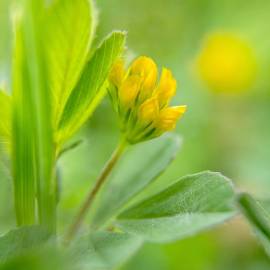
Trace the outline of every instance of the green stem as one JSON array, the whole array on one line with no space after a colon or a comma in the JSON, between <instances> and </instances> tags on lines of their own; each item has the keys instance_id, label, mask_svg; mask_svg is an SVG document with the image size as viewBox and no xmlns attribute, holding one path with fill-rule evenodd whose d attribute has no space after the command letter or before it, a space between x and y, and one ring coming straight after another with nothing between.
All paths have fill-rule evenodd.
<instances>
[{"instance_id":1,"label":"green stem","mask_svg":"<svg viewBox=\"0 0 270 270\"><path fill-rule=\"evenodd\" d=\"M66 235L64 243L68 245L70 242L74 237L78 231L87 213L91 207L96 196L109 175L117 162L123 153L127 145L126 141L122 139L108 161L107 162L103 168L93 188L89 193L86 199L82 205L74 221L70 227Z\"/></svg>"}]
</instances>

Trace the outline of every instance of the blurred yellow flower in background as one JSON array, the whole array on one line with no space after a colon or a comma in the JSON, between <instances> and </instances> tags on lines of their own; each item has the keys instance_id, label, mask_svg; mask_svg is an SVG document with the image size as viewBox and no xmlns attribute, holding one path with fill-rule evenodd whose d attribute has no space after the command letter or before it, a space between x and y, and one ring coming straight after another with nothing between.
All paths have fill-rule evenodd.
<instances>
[{"instance_id":1,"label":"blurred yellow flower in background","mask_svg":"<svg viewBox=\"0 0 270 270\"><path fill-rule=\"evenodd\" d=\"M110 83L109 91L114 107L118 114L120 119L122 131L126 139L130 143L137 143L141 141L148 140L160 136L165 132L174 129L177 121L185 112L187 106L175 106L169 107L169 103L176 92L176 82L170 70L163 67L159 82L157 81L158 77L158 70L154 61L150 57L141 56L134 60L126 72L123 60L117 61L111 71L110 76Z\"/></svg>"},{"instance_id":2,"label":"blurred yellow flower in background","mask_svg":"<svg viewBox=\"0 0 270 270\"><path fill-rule=\"evenodd\" d=\"M207 37L203 44L202 48L196 60L196 68L199 75L209 88L217 92L232 93L237 93L242 92L251 88L255 81L256 77L257 64L254 49L244 40L243 40L236 35L229 33L213 33Z\"/></svg>"}]
</instances>

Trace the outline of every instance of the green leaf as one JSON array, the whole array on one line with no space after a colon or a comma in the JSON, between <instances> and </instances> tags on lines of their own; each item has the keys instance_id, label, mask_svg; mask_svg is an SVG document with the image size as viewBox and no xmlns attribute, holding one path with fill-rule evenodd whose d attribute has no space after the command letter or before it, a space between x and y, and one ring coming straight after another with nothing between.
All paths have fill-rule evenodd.
<instances>
[{"instance_id":1,"label":"green leaf","mask_svg":"<svg viewBox=\"0 0 270 270\"><path fill-rule=\"evenodd\" d=\"M125 41L125 33L121 32L113 32L109 37L105 39L101 45L96 51L85 67L82 73L78 83L73 90L70 95L67 102L60 120L58 127L57 141L61 143L73 135L90 116L106 93L106 80L113 63L121 54L123 50Z\"/></svg>"},{"instance_id":2,"label":"green leaf","mask_svg":"<svg viewBox=\"0 0 270 270\"><path fill-rule=\"evenodd\" d=\"M11 100L10 96L5 93L5 92L0 90L0 134L0 142L8 143L10 142L11 134Z\"/></svg>"},{"instance_id":3,"label":"green leaf","mask_svg":"<svg viewBox=\"0 0 270 270\"><path fill-rule=\"evenodd\" d=\"M62 112L68 98L71 92L78 80L81 72L86 62L90 46L95 30L95 21L92 1L88 0L78 0L74 1L66 0L56 0L49 9L45 17L46 31L47 29L44 42L45 42L50 65L50 74L52 93L54 103L55 115L55 121L57 122Z\"/></svg>"},{"instance_id":4,"label":"green leaf","mask_svg":"<svg viewBox=\"0 0 270 270\"><path fill-rule=\"evenodd\" d=\"M92 227L98 227L104 223L107 220L118 213L125 204L152 182L167 168L178 152L180 145L180 138L173 134L171 134L154 140L142 143L138 145L132 146L127 151L116 166L112 174L109 178L99 199L100 203L97 208L96 215L93 220Z\"/></svg>"},{"instance_id":5,"label":"green leaf","mask_svg":"<svg viewBox=\"0 0 270 270\"><path fill-rule=\"evenodd\" d=\"M238 202L243 214L247 219L250 223L255 232L255 233L263 246L268 255L270 256L270 211L269 202L265 203L254 199L251 195L243 193L244 194L240 194L238 198Z\"/></svg>"},{"instance_id":6,"label":"green leaf","mask_svg":"<svg viewBox=\"0 0 270 270\"><path fill-rule=\"evenodd\" d=\"M31 226L27 227L22 227L18 229L9 232L0 238L0 262L2 263L11 258L19 255L23 253L27 250L32 249L39 247L43 244L48 243L50 237L47 231L39 226Z\"/></svg>"},{"instance_id":7,"label":"green leaf","mask_svg":"<svg viewBox=\"0 0 270 270\"><path fill-rule=\"evenodd\" d=\"M20 2L21 6L22 16L17 19L13 71L13 121L12 156L14 183L15 203L18 225L35 224L35 195L38 194L38 201L39 217L40 223L51 227L55 227L55 210L54 183L52 179L53 169L53 137L51 113L50 89L48 83L47 68L44 56L44 45L41 41L41 37L44 32L44 28L40 19L44 13L43 0L35 1L25 0Z\"/></svg>"},{"instance_id":8,"label":"green leaf","mask_svg":"<svg viewBox=\"0 0 270 270\"><path fill-rule=\"evenodd\" d=\"M206 172L196 174L184 177L163 191L147 199L123 212L118 218L115 225L124 231L144 237L147 241L156 242L167 242L193 235L203 230L223 222L234 215L233 205L234 195L233 189L230 181L219 173Z\"/></svg>"},{"instance_id":9,"label":"green leaf","mask_svg":"<svg viewBox=\"0 0 270 270\"><path fill-rule=\"evenodd\" d=\"M0 62L1 72L3 72L3 68L5 64L7 68L10 64L10 57L11 39L12 41L11 34L12 30L11 32L10 13L10 8L11 4L9 0L1 0L0 3L0 9L1 13L0 18L0 31L1 35L0 52ZM4 74L10 76L9 71L5 70L6 74ZM4 77L0 78L3 79L3 78Z\"/></svg>"},{"instance_id":10,"label":"green leaf","mask_svg":"<svg viewBox=\"0 0 270 270\"><path fill-rule=\"evenodd\" d=\"M141 238L127 234L123 233L103 232L98 232L89 236L78 239L71 248L71 253L70 257L74 258L74 262L80 270L89 269L93 270L98 269L112 269L120 265L124 262L138 250L141 246L143 242Z\"/></svg>"},{"instance_id":11,"label":"green leaf","mask_svg":"<svg viewBox=\"0 0 270 270\"><path fill-rule=\"evenodd\" d=\"M50 269L57 270L73 270L67 262L63 260L59 253L57 249L47 249L41 248L38 246L32 250L28 250L22 254L11 258L3 264L0 263L0 270L46 270Z\"/></svg>"}]
</instances>

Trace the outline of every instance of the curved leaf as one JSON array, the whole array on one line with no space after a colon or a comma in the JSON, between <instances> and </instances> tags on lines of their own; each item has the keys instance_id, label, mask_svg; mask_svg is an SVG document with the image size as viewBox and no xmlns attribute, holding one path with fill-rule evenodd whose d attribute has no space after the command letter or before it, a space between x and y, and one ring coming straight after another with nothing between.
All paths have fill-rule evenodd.
<instances>
[{"instance_id":1,"label":"curved leaf","mask_svg":"<svg viewBox=\"0 0 270 270\"><path fill-rule=\"evenodd\" d=\"M128 209L119 215L116 225L124 231L144 237L147 240L153 242L165 242L172 241L186 237L197 233L212 226L223 222L234 215L233 203L234 197L234 193L230 181L219 173L205 172L184 177L163 191L143 201L135 206Z\"/></svg>"},{"instance_id":2,"label":"curved leaf","mask_svg":"<svg viewBox=\"0 0 270 270\"><path fill-rule=\"evenodd\" d=\"M114 61L119 57L123 50L125 41L125 33L121 32L113 32L109 37L105 39L89 61L85 66L78 83L73 90L67 101L66 105L60 119L58 126L57 141L59 142L63 142L76 132L80 127L89 117L106 93L106 88L104 84Z\"/></svg>"}]
</instances>

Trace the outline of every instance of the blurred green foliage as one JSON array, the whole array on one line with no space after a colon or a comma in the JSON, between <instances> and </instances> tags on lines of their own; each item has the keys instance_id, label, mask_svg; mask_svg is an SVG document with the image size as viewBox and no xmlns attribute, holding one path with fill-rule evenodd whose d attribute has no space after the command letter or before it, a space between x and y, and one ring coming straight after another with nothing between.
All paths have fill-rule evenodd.
<instances>
[{"instance_id":1,"label":"blurred green foliage","mask_svg":"<svg viewBox=\"0 0 270 270\"><path fill-rule=\"evenodd\" d=\"M112 29L128 29L128 38L129 50L126 55L150 55L161 65L165 65L171 68L178 80L180 90L175 102L188 105L188 111L177 129L184 139L182 151L170 168L158 181L152 189L159 189L162 183L173 178L176 172L182 174L208 169L219 171L236 180L239 187L244 190L248 190L262 197L269 197L269 186L270 172L268 166L270 155L270 127L267 123L270 115L270 81L269 77L270 67L270 42L268 38L270 20L269 16L270 8L270 2L266 0L252 1L238 0L234 1L196 0L185 1L175 0L159 0L139 1L115 0L109 1L99 0L98 4L100 12L100 25L98 30L101 34ZM236 246L232 244L225 245L221 243L220 234L207 234L164 247L153 245L144 247L125 269L140 269L148 262L148 269L244 269L268 269L270 265L261 248L253 241L249 240L249 230L245 229L246 240ZM237 35L247 41L255 53L259 71L253 88L239 95L216 94L206 87L198 78L194 71L194 60L199 52L205 37L214 31L226 31ZM105 100L102 108L98 110L92 123L89 132L93 132L94 123L98 124L102 120L102 112L110 111ZM228 238L232 238L243 225L232 224L224 233ZM114 122L108 129L113 130ZM109 144L108 137L105 143ZM111 120L106 119L106 123Z\"/></svg>"},{"instance_id":2,"label":"blurred green foliage","mask_svg":"<svg viewBox=\"0 0 270 270\"><path fill-rule=\"evenodd\" d=\"M127 30L129 50L127 54L128 58L140 54L152 56L159 65L166 65L172 70L178 81L180 89L174 103L188 104L188 111L176 130L184 139L183 148L175 161L169 168L147 192L152 193L177 175L182 175L208 169L221 172L235 180L238 188L250 191L258 196L269 197L270 177L269 163L270 157L270 128L269 124L270 108L270 42L269 37L270 13L270 2L266 0L251 1L237 0L136 0L96 0L99 11L99 24L97 36L101 37L113 29ZM260 270L269 269L270 263L262 250L250 236L250 230L241 221L228 224L221 229L166 246L148 244L122 269L135 270L144 268L159 270L167 269L208 270L212 269L219 270ZM105 99L83 131L75 139L84 137L84 142L76 149L62 157L59 165L61 177L62 202L59 206L61 217L60 230L67 222L66 218L75 212L82 196L84 196L89 186L89 181L93 181L116 144L118 136L117 122L109 101ZM254 50L259 70L255 85L244 93L237 95L218 94L212 91L199 79L194 68L194 62L201 48L204 38L210 33L221 30L234 33L247 41ZM14 220L11 214L11 206L6 204L11 193L10 178L7 174L6 161L2 159L1 164L0 197L5 203L0 205L0 218L7 222L0 228L3 233ZM8 45L1 44L0 59L5 59L8 53ZM1 14L7 15L1 7ZM1 6L6 2L1 0ZM1 70L1 74L8 74ZM63 172L62 167L66 168Z\"/></svg>"}]
</instances>

